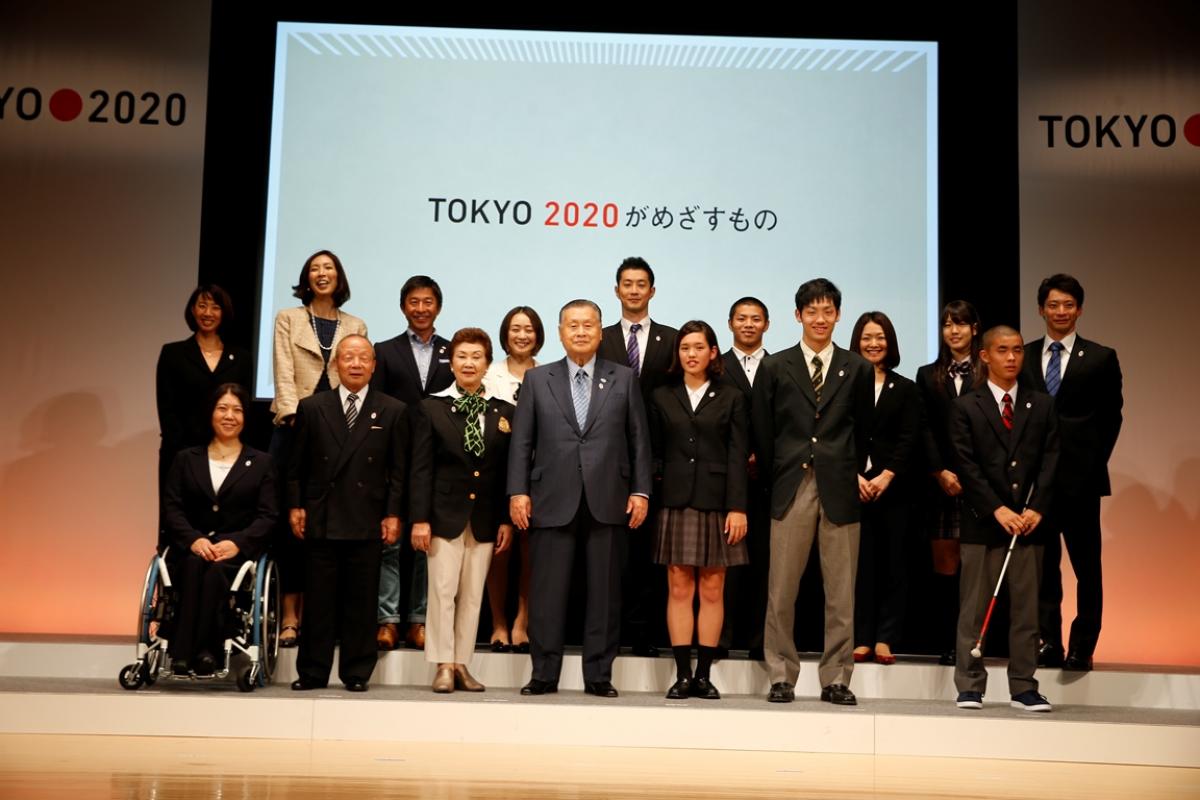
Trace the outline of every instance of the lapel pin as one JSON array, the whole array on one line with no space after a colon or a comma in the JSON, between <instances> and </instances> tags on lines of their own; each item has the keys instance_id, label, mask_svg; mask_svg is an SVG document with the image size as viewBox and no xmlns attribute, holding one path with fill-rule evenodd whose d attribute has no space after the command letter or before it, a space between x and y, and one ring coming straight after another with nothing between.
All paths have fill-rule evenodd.
<instances>
[{"instance_id":1,"label":"lapel pin","mask_svg":"<svg viewBox=\"0 0 1200 800\"><path fill-rule=\"evenodd\" d=\"M1027 402L1026 404L1026 408L1028 409L1032 407L1032 403L1031 402Z\"/></svg>"},{"instance_id":2,"label":"lapel pin","mask_svg":"<svg viewBox=\"0 0 1200 800\"><path fill-rule=\"evenodd\" d=\"M1078 357L1082 357L1084 354L1084 350L1081 349L1077 354Z\"/></svg>"},{"instance_id":3,"label":"lapel pin","mask_svg":"<svg viewBox=\"0 0 1200 800\"><path fill-rule=\"evenodd\" d=\"M655 341L657 342L661 341L661 336L657 335L655 337Z\"/></svg>"},{"instance_id":4,"label":"lapel pin","mask_svg":"<svg viewBox=\"0 0 1200 800\"><path fill-rule=\"evenodd\" d=\"M228 359L232 361L233 359L234 361L235 356L232 352L228 355Z\"/></svg>"},{"instance_id":5,"label":"lapel pin","mask_svg":"<svg viewBox=\"0 0 1200 800\"><path fill-rule=\"evenodd\" d=\"M710 391L708 395L710 398L715 397L715 391Z\"/></svg>"},{"instance_id":6,"label":"lapel pin","mask_svg":"<svg viewBox=\"0 0 1200 800\"><path fill-rule=\"evenodd\" d=\"M445 353L445 349L446 349L443 345L439 350L439 355Z\"/></svg>"},{"instance_id":7,"label":"lapel pin","mask_svg":"<svg viewBox=\"0 0 1200 800\"><path fill-rule=\"evenodd\" d=\"M500 416L498 423L498 430L503 433L511 433L511 427L506 417Z\"/></svg>"},{"instance_id":8,"label":"lapel pin","mask_svg":"<svg viewBox=\"0 0 1200 800\"><path fill-rule=\"evenodd\" d=\"M844 377L844 370L839 370L838 375L838 377Z\"/></svg>"},{"instance_id":9,"label":"lapel pin","mask_svg":"<svg viewBox=\"0 0 1200 800\"><path fill-rule=\"evenodd\" d=\"M245 462L245 466L248 467L250 467L252 462L250 461L252 460L246 460Z\"/></svg>"},{"instance_id":10,"label":"lapel pin","mask_svg":"<svg viewBox=\"0 0 1200 800\"><path fill-rule=\"evenodd\" d=\"M894 383L890 383L892 382L888 383L887 388L890 388L888 389L894 388Z\"/></svg>"},{"instance_id":11,"label":"lapel pin","mask_svg":"<svg viewBox=\"0 0 1200 800\"><path fill-rule=\"evenodd\" d=\"M371 420L372 419L376 419L377 418L377 414L376 412L372 412L370 415Z\"/></svg>"}]
</instances>

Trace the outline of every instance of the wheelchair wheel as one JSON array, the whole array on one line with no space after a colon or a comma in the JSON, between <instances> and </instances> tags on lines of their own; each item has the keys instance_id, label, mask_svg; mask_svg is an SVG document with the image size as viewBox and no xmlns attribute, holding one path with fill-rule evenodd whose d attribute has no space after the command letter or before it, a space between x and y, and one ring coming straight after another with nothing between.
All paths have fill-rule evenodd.
<instances>
[{"instance_id":1,"label":"wheelchair wheel","mask_svg":"<svg viewBox=\"0 0 1200 800\"><path fill-rule=\"evenodd\" d=\"M238 673L236 680L239 691L244 692L252 692L258 684L261 678L261 671L257 665L253 665Z\"/></svg>"},{"instance_id":2,"label":"wheelchair wheel","mask_svg":"<svg viewBox=\"0 0 1200 800\"><path fill-rule=\"evenodd\" d=\"M280 586L278 570L275 562L264 558L265 566L258 571L255 596L256 604L254 624L254 640L259 646L259 669L254 670L257 686L265 686L272 681L278 658L280 623Z\"/></svg>"},{"instance_id":3,"label":"wheelchair wheel","mask_svg":"<svg viewBox=\"0 0 1200 800\"><path fill-rule=\"evenodd\" d=\"M119 682L122 687L127 690L137 690L144 684L143 669L143 664L140 662L128 665L122 669L119 675Z\"/></svg>"},{"instance_id":4,"label":"wheelchair wheel","mask_svg":"<svg viewBox=\"0 0 1200 800\"><path fill-rule=\"evenodd\" d=\"M152 645L157 638L156 612L157 606L161 598L161 587L159 577L159 567L157 555L151 559L146 573L141 594L139 598L138 620L137 625L139 643Z\"/></svg>"}]
</instances>

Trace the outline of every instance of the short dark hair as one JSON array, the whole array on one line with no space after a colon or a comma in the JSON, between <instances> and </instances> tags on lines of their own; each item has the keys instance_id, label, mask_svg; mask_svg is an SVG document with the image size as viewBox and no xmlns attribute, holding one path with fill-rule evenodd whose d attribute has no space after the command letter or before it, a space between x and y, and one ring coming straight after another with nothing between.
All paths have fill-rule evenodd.
<instances>
[{"instance_id":1,"label":"short dark hair","mask_svg":"<svg viewBox=\"0 0 1200 800\"><path fill-rule=\"evenodd\" d=\"M301 300L304 306L310 305L315 296L308 277L308 273L312 263L316 258L323 255L329 257L334 264L337 276L337 286L334 291L332 298L334 305L339 308L350 299L350 288L343 265L337 255L328 249L324 249L316 252L306 259L300 273L297 284L293 288L293 296Z\"/></svg>"},{"instance_id":2,"label":"short dark hair","mask_svg":"<svg viewBox=\"0 0 1200 800\"><path fill-rule=\"evenodd\" d=\"M222 313L221 323L218 327L218 331L227 323L232 321L235 315L231 297L223 288L216 284L200 284L193 291L189 297L184 312L184 317L189 330L196 332L199 327L194 317L192 309L196 302L203 297L207 297L221 309Z\"/></svg>"},{"instance_id":3,"label":"short dark hair","mask_svg":"<svg viewBox=\"0 0 1200 800\"><path fill-rule=\"evenodd\" d=\"M432 278L425 275L414 275L407 279L401 288L400 301L401 306L403 306L409 294L416 289L430 289L432 292L437 302L439 311L443 308L443 296L439 284Z\"/></svg>"},{"instance_id":4,"label":"short dark hair","mask_svg":"<svg viewBox=\"0 0 1200 800\"><path fill-rule=\"evenodd\" d=\"M887 315L880 311L867 311L862 314L855 323L851 336L850 350L855 353L861 355L861 338L866 324L871 323L878 324L883 330L887 343L887 352L883 361L883 366L888 370L894 369L900 364L900 353L894 326Z\"/></svg>"},{"instance_id":5,"label":"short dark hair","mask_svg":"<svg viewBox=\"0 0 1200 800\"><path fill-rule=\"evenodd\" d=\"M250 399L248 391L240 383L228 382L217 386L209 396L206 408L206 417L211 428L212 416L220 400L227 394L233 394L241 404L244 414L248 421L250 410Z\"/></svg>"},{"instance_id":6,"label":"short dark hair","mask_svg":"<svg viewBox=\"0 0 1200 800\"><path fill-rule=\"evenodd\" d=\"M648 275L650 286L653 287L655 283L655 276L653 270L645 259L641 257L633 256L624 259L619 266L616 272L616 284L620 283L623 272L631 270L638 270L645 271Z\"/></svg>"},{"instance_id":7,"label":"short dark hair","mask_svg":"<svg viewBox=\"0 0 1200 800\"><path fill-rule=\"evenodd\" d=\"M465 344L477 344L483 346L485 357L489 365L493 359L493 351L491 339L485 331L477 327L465 327L456 331L450 341L449 350L451 358L458 346Z\"/></svg>"},{"instance_id":8,"label":"short dark hair","mask_svg":"<svg viewBox=\"0 0 1200 800\"><path fill-rule=\"evenodd\" d=\"M560 310L559 317L559 324L562 324L563 315L566 310L573 308L587 307L595 311L599 321L602 323L603 319L601 310L598 304L593 301L586 299L575 299L564 304Z\"/></svg>"},{"instance_id":9,"label":"short dark hair","mask_svg":"<svg viewBox=\"0 0 1200 800\"><path fill-rule=\"evenodd\" d=\"M752 296L747 296L737 299L731 306L729 312L729 320L733 319L737 307L741 305L753 305L757 306L762 310L763 316L765 321L769 321L769 312L765 304L757 298Z\"/></svg>"},{"instance_id":10,"label":"short dark hair","mask_svg":"<svg viewBox=\"0 0 1200 800\"><path fill-rule=\"evenodd\" d=\"M1021 335L1018 330L1008 325L1000 324L992 327L985 331L981 337L982 345L982 349L987 349L996 338L1002 336L1014 336L1020 339Z\"/></svg>"},{"instance_id":11,"label":"short dark hair","mask_svg":"<svg viewBox=\"0 0 1200 800\"><path fill-rule=\"evenodd\" d=\"M832 302L836 310L840 311L842 296L840 291L830 280L823 278L818 278L807 281L800 285L795 295L795 302L796 310L800 310L812 303L827 299Z\"/></svg>"},{"instance_id":12,"label":"short dark hair","mask_svg":"<svg viewBox=\"0 0 1200 800\"><path fill-rule=\"evenodd\" d=\"M692 320L683 324L675 335L672 346L672 361L667 374L682 376L683 371L679 357L679 348L683 338L688 335L698 333L703 334L709 347L719 349L716 332L708 323L700 320ZM715 379L722 375L724 370L724 361L719 355L710 361L706 369L706 375L711 380Z\"/></svg>"},{"instance_id":13,"label":"short dark hair","mask_svg":"<svg viewBox=\"0 0 1200 800\"><path fill-rule=\"evenodd\" d=\"M1050 291L1057 290L1072 296L1080 308L1084 306L1084 289L1078 280L1069 274L1059 273L1042 280L1037 291L1037 301L1039 309L1044 307Z\"/></svg>"},{"instance_id":14,"label":"short dark hair","mask_svg":"<svg viewBox=\"0 0 1200 800\"><path fill-rule=\"evenodd\" d=\"M531 355L536 355L543 347L545 340L544 327L541 318L533 308L526 306L518 306L508 311L501 322L499 339L502 349L506 354L510 353L508 341L508 331L514 317L518 314L525 314L529 319L535 332L535 344Z\"/></svg>"}]
</instances>

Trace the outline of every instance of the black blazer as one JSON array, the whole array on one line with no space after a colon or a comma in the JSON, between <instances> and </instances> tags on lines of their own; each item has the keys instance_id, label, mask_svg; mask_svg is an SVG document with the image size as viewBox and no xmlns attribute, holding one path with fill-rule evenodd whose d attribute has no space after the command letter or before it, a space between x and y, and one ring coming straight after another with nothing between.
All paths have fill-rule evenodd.
<instances>
[{"instance_id":1,"label":"black blazer","mask_svg":"<svg viewBox=\"0 0 1200 800\"><path fill-rule=\"evenodd\" d=\"M171 455L184 448L208 443L212 438L211 420L205 415L210 394L220 385L231 382L240 384L250 391L252 379L251 359L247 350L227 343L215 370L210 370L193 335L185 340L166 344L162 347L156 368L156 398L163 450Z\"/></svg>"},{"instance_id":2,"label":"black blazer","mask_svg":"<svg viewBox=\"0 0 1200 800\"><path fill-rule=\"evenodd\" d=\"M732 348L722 355L724 369L721 377L723 381L737 387L742 393L747 402L748 410L752 399L752 386L746 376L739 357ZM764 360L769 353L764 350Z\"/></svg>"},{"instance_id":3,"label":"black blazer","mask_svg":"<svg viewBox=\"0 0 1200 800\"><path fill-rule=\"evenodd\" d=\"M1111 492L1108 462L1116 443L1123 420L1122 374L1114 349L1077 337L1054 402L1057 414L1061 448L1056 481L1061 494L1073 496L1109 496ZM1040 391L1045 391L1042 357L1044 338L1027 343L1021 381Z\"/></svg>"},{"instance_id":4,"label":"black blazer","mask_svg":"<svg viewBox=\"0 0 1200 800\"><path fill-rule=\"evenodd\" d=\"M691 508L710 511L747 510L748 410L744 397L734 386L714 379L694 413L683 382L660 387L653 394L650 415L651 442L656 474L663 478L658 492L662 506L673 508Z\"/></svg>"},{"instance_id":5,"label":"black blazer","mask_svg":"<svg viewBox=\"0 0 1200 800\"><path fill-rule=\"evenodd\" d=\"M479 457L467 453L463 446L466 417L455 411L452 397L438 396L424 399L412 412L412 461L410 475L409 523L427 522L431 524L433 535L448 539L456 539L470 522L474 538L481 542L495 541L498 526L510 523L506 490L507 460L515 407L502 400L488 398L483 431L485 452Z\"/></svg>"},{"instance_id":6,"label":"black blazer","mask_svg":"<svg viewBox=\"0 0 1200 800\"><path fill-rule=\"evenodd\" d=\"M799 344L765 358L755 379L752 412L752 435L760 475L771 484L771 515L776 519L782 519L807 471L815 464L818 491L824 511L836 525L859 522L862 510L858 490L858 465L865 461L871 419L874 412L873 367L860 356L836 346L825 371L820 404L816 402L809 365Z\"/></svg>"},{"instance_id":7,"label":"black blazer","mask_svg":"<svg viewBox=\"0 0 1200 800\"><path fill-rule=\"evenodd\" d=\"M288 508L304 508L307 513L305 538L347 540L366 540L381 538L381 520L387 516L401 517L405 508L406 464L409 441L409 418L404 404L380 391L370 390L362 402L354 429L348 429L339 391L335 389L317 393L300 401L296 417L294 449L289 471Z\"/></svg>"},{"instance_id":8,"label":"black blazer","mask_svg":"<svg viewBox=\"0 0 1200 800\"><path fill-rule=\"evenodd\" d=\"M939 387L936 377L936 362L922 366L918 369L915 381L922 401L924 422L921 433L921 453L924 457L926 473L940 472L946 469L957 473L957 458L951 438L951 409L956 398L972 391L972 378L964 378L960 392L956 390L953 379L948 376Z\"/></svg>"},{"instance_id":9,"label":"black blazer","mask_svg":"<svg viewBox=\"0 0 1200 800\"><path fill-rule=\"evenodd\" d=\"M375 345L376 367L370 384L372 389L377 389L404 403L409 409L413 409L423 398L447 388L452 382L453 376L450 370L450 341L436 334L432 337L433 351L426 382L422 385L419 373L407 332L393 338Z\"/></svg>"},{"instance_id":10,"label":"black blazer","mask_svg":"<svg viewBox=\"0 0 1200 800\"><path fill-rule=\"evenodd\" d=\"M245 445L218 491L213 490L206 444L181 450L174 458L164 490L163 516L167 540L186 554L197 539L208 536L214 543L228 539L237 545L240 558L256 559L265 551L277 517L276 469L270 455Z\"/></svg>"},{"instance_id":11,"label":"black blazer","mask_svg":"<svg viewBox=\"0 0 1200 800\"><path fill-rule=\"evenodd\" d=\"M961 542L971 544L1007 545L1009 537L993 516L996 509L1005 506L1017 513L1028 507L1046 515L1053 497L1053 485L1059 450L1057 423L1052 398L1019 382L1014 403L1014 427L1010 432L1004 426L996 400L986 384L964 395L954 403L951 413L952 435L965 502L960 527Z\"/></svg>"},{"instance_id":12,"label":"black blazer","mask_svg":"<svg viewBox=\"0 0 1200 800\"><path fill-rule=\"evenodd\" d=\"M670 381L667 371L672 363L672 349L677 330L669 326L659 324L651 320L649 328L646 349L642 359L642 367L637 377L644 406L648 413L654 390ZM620 322L603 329L601 344L596 357L623 366L628 366L628 353Z\"/></svg>"},{"instance_id":13,"label":"black blazer","mask_svg":"<svg viewBox=\"0 0 1200 800\"><path fill-rule=\"evenodd\" d=\"M873 478L886 469L892 471L896 476L883 497L887 497L909 481L920 460L918 456L918 440L922 432L922 409L916 383L890 369L886 374L878 400L875 404L869 431L867 451L872 467L867 471L865 457L859 467L864 477ZM872 374L872 392L874 384Z\"/></svg>"}]
</instances>

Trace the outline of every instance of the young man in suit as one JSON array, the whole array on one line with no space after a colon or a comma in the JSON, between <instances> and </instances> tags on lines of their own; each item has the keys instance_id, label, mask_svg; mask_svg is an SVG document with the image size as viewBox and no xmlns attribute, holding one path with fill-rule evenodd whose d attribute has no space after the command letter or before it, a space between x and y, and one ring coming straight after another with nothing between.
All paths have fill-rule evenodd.
<instances>
[{"instance_id":1,"label":"young man in suit","mask_svg":"<svg viewBox=\"0 0 1200 800\"><path fill-rule=\"evenodd\" d=\"M1032 536L1050 507L1058 455L1057 423L1051 398L1018 381L1025 352L1020 334L1008 326L996 326L984 333L981 357L987 368L987 383L957 399L951 410L951 435L965 501L960 523L961 577L955 676L958 708L981 709L988 675L982 659L971 655L1013 536L1020 537L1012 549L1006 577L1010 602L1008 682L1012 706L1023 710L1049 712L1052 706L1039 692L1036 678L1038 639L1037 616L1039 571L1043 548L1038 538Z\"/></svg>"},{"instance_id":2,"label":"young man in suit","mask_svg":"<svg viewBox=\"0 0 1200 800\"><path fill-rule=\"evenodd\" d=\"M770 561L764 642L765 658L772 686L767 699L771 702L792 702L800 664L794 637L795 601L813 544L818 540L825 597L825 646L818 670L822 701L853 706L857 700L848 686L853 669L853 606L859 542L860 503L857 465L863 460L874 397L873 369L863 357L836 346L831 339L840 315L841 293L833 283L820 277L802 284L795 295L796 318L803 328L801 342L764 360L754 384L752 422L758 470L771 487Z\"/></svg>"},{"instance_id":3,"label":"young man in suit","mask_svg":"<svg viewBox=\"0 0 1200 800\"><path fill-rule=\"evenodd\" d=\"M615 293L621 304L622 315L620 322L604 328L599 353L599 358L629 367L635 374L644 408L648 409L653 391L667 381L677 329L652 321L649 316L649 304L655 293L655 274L647 261L640 257L628 257L617 268ZM630 543L623 593L627 636L636 655L657 656L656 640L662 638L660 628L665 615L665 581L660 568L653 564L651 556L651 537L639 537ZM652 498L651 518L657 509L656 501Z\"/></svg>"},{"instance_id":4,"label":"young man in suit","mask_svg":"<svg viewBox=\"0 0 1200 800\"><path fill-rule=\"evenodd\" d=\"M583 649L584 691L602 697L617 697L610 673L619 643L620 613L620 565L628 530L637 529L646 518L651 479L651 457L646 416L632 369L597 357L601 336L601 309L589 300L574 300L560 310L559 333L567 358L527 371L517 406L509 452L508 481L511 519L520 530L529 529L532 566L530 597L530 628L533 675L521 694L539 695L556 691L561 669L566 607L576 547L586 550L587 596Z\"/></svg>"},{"instance_id":5,"label":"young man in suit","mask_svg":"<svg viewBox=\"0 0 1200 800\"><path fill-rule=\"evenodd\" d=\"M1107 465L1122 426L1122 375L1115 350L1078 336L1075 325L1083 313L1084 289L1071 275L1057 274L1042 281L1037 294L1039 313L1045 321L1046 337L1026 344L1030 357L1025 360L1023 379L1032 387L1052 395L1058 418L1061 447L1054 502L1046 522L1045 556L1039 607L1039 625L1042 643L1038 664L1080 671L1089 671L1101 627L1103 591L1102 586L1100 500L1112 493ZM1077 615L1071 627L1065 661L1062 638L1061 532L1077 581Z\"/></svg>"},{"instance_id":6,"label":"young man in suit","mask_svg":"<svg viewBox=\"0 0 1200 800\"><path fill-rule=\"evenodd\" d=\"M400 304L409 326L404 333L377 345L377 365L371 386L415 409L422 399L448 387L453 380L450 368L449 341L435 333L435 323L442 307L442 292L437 282L428 276L418 275L409 278L402 286ZM409 646L423 650L428 581L426 555L420 552L402 553L401 542L385 547L382 559L378 616L377 644L380 650L392 650L399 641L398 625L401 621L401 573L411 573L407 619L409 626L406 638Z\"/></svg>"},{"instance_id":7,"label":"young man in suit","mask_svg":"<svg viewBox=\"0 0 1200 800\"><path fill-rule=\"evenodd\" d=\"M339 677L349 691L365 691L376 662L375 621L382 544L393 545L400 536L409 440L409 422L404 404L367 385L376 366L373 348L365 337L353 334L340 341L335 355L340 384L337 389L314 394L300 402L297 413L295 448L288 475L289 521L293 534L305 542L306 582L305 627L297 660L298 679L291 685L294 690L322 689L328 682L336 639L339 643Z\"/></svg>"}]
</instances>

